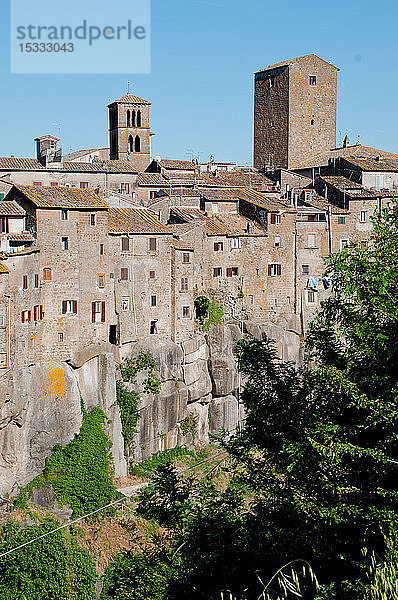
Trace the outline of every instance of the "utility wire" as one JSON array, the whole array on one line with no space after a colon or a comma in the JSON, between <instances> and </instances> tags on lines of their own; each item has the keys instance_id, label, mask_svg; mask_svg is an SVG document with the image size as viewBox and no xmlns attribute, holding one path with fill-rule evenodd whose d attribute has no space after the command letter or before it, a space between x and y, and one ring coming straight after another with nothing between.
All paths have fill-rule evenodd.
<instances>
[{"instance_id":1,"label":"utility wire","mask_svg":"<svg viewBox=\"0 0 398 600\"><path fill-rule=\"evenodd\" d=\"M110 503L84 515L66 523L37 537L15 547L1 554L0 555L0 559L16 551L50 535L54 533L81 521L88 517L98 513L106 509L126 501L144 490L156 487L161 482L155 482L137 490L129 496L126 496ZM197 467L226 453L225 451L203 460L177 473L178 476Z\"/></svg>"}]
</instances>

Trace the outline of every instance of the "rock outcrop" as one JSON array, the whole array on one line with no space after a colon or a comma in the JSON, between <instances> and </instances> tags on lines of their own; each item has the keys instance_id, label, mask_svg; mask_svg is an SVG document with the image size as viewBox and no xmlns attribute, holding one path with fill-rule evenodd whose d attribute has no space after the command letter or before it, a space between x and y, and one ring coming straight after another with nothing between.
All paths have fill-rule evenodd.
<instances>
[{"instance_id":1,"label":"rock outcrop","mask_svg":"<svg viewBox=\"0 0 398 600\"><path fill-rule=\"evenodd\" d=\"M234 345L245 333L260 339L263 333L274 339L280 358L299 362L301 354L298 322L292 317L276 323L243 322L243 330L234 322L213 327L205 334L198 333L180 344L167 340L156 339L152 336L138 342L123 345L118 354L118 361L128 356L136 357L141 349L150 353L156 361L158 376L162 382L159 394L146 393L143 388L144 372L138 375L134 388L139 394L139 418L135 440L134 460L142 460L159 450L193 442L208 442L209 433L215 433L221 428L233 432L243 415L243 407L239 405L239 377L234 356ZM115 347L104 344L97 347L92 346L69 363L43 362L17 372L10 373L0 380L0 494L15 493L41 472L54 444L66 445L80 429L82 418L81 402L87 410L98 405L107 415L106 432L112 443L112 453L116 477L127 473L119 409L116 400L116 380L118 376L114 357Z\"/></svg>"}]
</instances>

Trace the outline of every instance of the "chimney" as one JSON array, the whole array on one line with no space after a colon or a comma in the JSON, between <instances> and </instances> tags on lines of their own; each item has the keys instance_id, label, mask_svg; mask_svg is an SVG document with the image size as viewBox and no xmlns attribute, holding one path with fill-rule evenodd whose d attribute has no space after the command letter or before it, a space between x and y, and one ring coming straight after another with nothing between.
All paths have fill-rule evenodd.
<instances>
[{"instance_id":1,"label":"chimney","mask_svg":"<svg viewBox=\"0 0 398 600\"><path fill-rule=\"evenodd\" d=\"M343 148L347 148L350 144L350 139L349 141L348 135L346 135L343 141Z\"/></svg>"}]
</instances>

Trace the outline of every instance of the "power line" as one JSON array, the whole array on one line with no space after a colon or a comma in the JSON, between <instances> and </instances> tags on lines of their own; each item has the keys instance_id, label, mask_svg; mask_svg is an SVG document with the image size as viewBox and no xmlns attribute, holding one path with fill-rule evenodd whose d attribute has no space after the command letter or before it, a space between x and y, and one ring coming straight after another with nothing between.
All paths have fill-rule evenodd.
<instances>
[{"instance_id":1,"label":"power line","mask_svg":"<svg viewBox=\"0 0 398 600\"><path fill-rule=\"evenodd\" d=\"M147 486L138 490L129 496L124 497L112 502L93 511L66 523L58 527L9 550L1 554L0 555L0 559L16 551L50 535L65 528L75 524L83 520L88 517L98 513L106 509L129 500L135 495L143 490L152 488L157 486L161 482L156 482ZM227 453L224 451L203 460L177 473L177 477L186 472L191 470L198 466Z\"/></svg>"}]
</instances>

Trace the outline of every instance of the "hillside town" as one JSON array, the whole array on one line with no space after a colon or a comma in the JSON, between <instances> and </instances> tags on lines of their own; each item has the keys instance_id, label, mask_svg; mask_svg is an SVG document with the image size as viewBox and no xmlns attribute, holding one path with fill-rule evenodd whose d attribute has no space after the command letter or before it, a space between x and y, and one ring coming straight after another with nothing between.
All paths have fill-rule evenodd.
<instances>
[{"instance_id":1,"label":"hillside town","mask_svg":"<svg viewBox=\"0 0 398 600\"><path fill-rule=\"evenodd\" d=\"M324 257L355 242L367 245L375 211L391 206L398 184L398 155L344 140L342 147L336 147L337 67L316 56L309 55L269 66L255 74L254 123L254 168L212 161L201 163L151 156L150 102L130 93L109 104L109 148L91 148L63 156L59 138L49 134L36 138L37 158L0 157L0 254L0 368L2 373L45 360L68 361L89 346L104 344L115 347L152 336L179 343L192 337L198 329L194 300L204 294L223 306L225 318L244 321L285 323L287 328L302 334L321 299L330 292L331 280L325 274Z\"/></svg>"}]
</instances>

